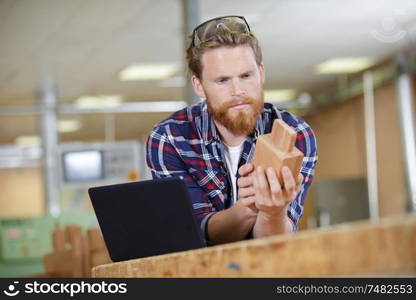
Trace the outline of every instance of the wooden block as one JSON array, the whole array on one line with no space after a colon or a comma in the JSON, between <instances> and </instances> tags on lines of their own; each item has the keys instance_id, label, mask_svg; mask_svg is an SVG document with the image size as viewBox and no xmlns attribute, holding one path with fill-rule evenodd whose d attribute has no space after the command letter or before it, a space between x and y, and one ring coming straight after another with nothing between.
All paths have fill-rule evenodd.
<instances>
[{"instance_id":1,"label":"wooden block","mask_svg":"<svg viewBox=\"0 0 416 300\"><path fill-rule=\"evenodd\" d=\"M90 251L94 252L95 251L107 250L105 243L100 229L98 228L90 228L92 229L88 229L87 234L90 247Z\"/></svg>"},{"instance_id":2,"label":"wooden block","mask_svg":"<svg viewBox=\"0 0 416 300\"><path fill-rule=\"evenodd\" d=\"M80 263L78 263L81 259L81 257L75 253L72 249L64 249L48 254L44 256L44 265L46 273L54 277L83 277L83 270L76 266Z\"/></svg>"},{"instance_id":3,"label":"wooden block","mask_svg":"<svg viewBox=\"0 0 416 300\"><path fill-rule=\"evenodd\" d=\"M77 277L83 277L84 272L84 268L83 263L84 265L83 256L83 244L82 229L80 226L76 225L68 225L65 230L66 230L67 235L69 242L71 246L71 250L74 252L74 256L76 257L73 262L73 266L72 266L74 274L77 274L76 278Z\"/></svg>"},{"instance_id":4,"label":"wooden block","mask_svg":"<svg viewBox=\"0 0 416 300\"><path fill-rule=\"evenodd\" d=\"M381 219L377 222L365 221L336 226L323 230L319 229L301 232L294 236L290 234L273 236L187 251L108 264L95 267L92 273L93 277L308 277L331 276L364 276L369 274L374 277L395 274L416 274L416 214Z\"/></svg>"},{"instance_id":5,"label":"wooden block","mask_svg":"<svg viewBox=\"0 0 416 300\"><path fill-rule=\"evenodd\" d=\"M275 169L278 178L281 185L283 185L283 181L281 175L281 170L283 166L287 166L291 170L293 175L296 179L301 167L304 155L300 150L295 147L297 133L293 129L280 119L276 119L273 124L272 133L263 135L257 138L256 147L252 163L256 167L261 166L265 168L272 167Z\"/></svg>"},{"instance_id":6,"label":"wooden block","mask_svg":"<svg viewBox=\"0 0 416 300\"><path fill-rule=\"evenodd\" d=\"M52 234L52 238L53 246L54 251L57 251L64 250L67 242L66 234L61 228L59 222L56 222L55 224L55 228Z\"/></svg>"},{"instance_id":7,"label":"wooden block","mask_svg":"<svg viewBox=\"0 0 416 300\"><path fill-rule=\"evenodd\" d=\"M82 235L82 227L75 225L70 225L65 228L65 231L61 231L58 224L54 233L54 245L56 245L54 252L46 255L44 261L46 273L50 276L61 277L91 277L91 268L98 264L93 264L92 259L94 253L98 253L100 257L95 256L95 263L101 264L111 262L106 249L104 241L102 237L100 229L96 228L90 229L86 235ZM92 242L93 247L90 246Z\"/></svg>"},{"instance_id":8,"label":"wooden block","mask_svg":"<svg viewBox=\"0 0 416 300\"><path fill-rule=\"evenodd\" d=\"M82 229L80 226L76 225L68 225L65 230L66 230L66 234L68 238L69 244L70 242L71 247L76 253L81 254L82 252Z\"/></svg>"},{"instance_id":9,"label":"wooden block","mask_svg":"<svg viewBox=\"0 0 416 300\"><path fill-rule=\"evenodd\" d=\"M82 236L82 256L83 272L83 276L86 277L91 277L91 267L92 269L91 260L91 253L88 239L86 236Z\"/></svg>"},{"instance_id":10,"label":"wooden block","mask_svg":"<svg viewBox=\"0 0 416 300\"><path fill-rule=\"evenodd\" d=\"M72 275L72 267L71 269L72 262L70 258L72 257L72 251L68 249L69 250L59 250L45 255L43 259L45 272L54 276L56 276L59 274L68 274Z\"/></svg>"}]
</instances>

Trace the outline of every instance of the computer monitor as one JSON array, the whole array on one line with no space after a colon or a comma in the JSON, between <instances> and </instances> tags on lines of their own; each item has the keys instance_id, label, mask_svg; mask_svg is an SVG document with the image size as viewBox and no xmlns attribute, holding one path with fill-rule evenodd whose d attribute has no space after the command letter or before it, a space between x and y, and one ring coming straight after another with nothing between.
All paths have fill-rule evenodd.
<instances>
[{"instance_id":1,"label":"computer monitor","mask_svg":"<svg viewBox=\"0 0 416 300\"><path fill-rule=\"evenodd\" d=\"M98 150L82 150L80 151L68 151L63 153L62 158L63 174L64 182L68 183L72 183L88 181L94 181L104 179L103 155L102 151Z\"/></svg>"}]
</instances>

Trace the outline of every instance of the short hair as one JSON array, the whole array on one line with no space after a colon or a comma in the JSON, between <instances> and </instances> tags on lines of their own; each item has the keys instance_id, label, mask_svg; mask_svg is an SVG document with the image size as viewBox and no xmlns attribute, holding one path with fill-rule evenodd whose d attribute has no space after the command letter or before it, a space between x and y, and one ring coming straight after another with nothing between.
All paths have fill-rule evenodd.
<instances>
[{"instance_id":1,"label":"short hair","mask_svg":"<svg viewBox=\"0 0 416 300\"><path fill-rule=\"evenodd\" d=\"M224 26L211 26L207 25L207 30L205 30L204 37L211 36L206 41L202 41L199 46L193 46L192 41L186 52L186 56L188 67L191 73L201 80L203 68L202 63L202 55L209 50L224 47L235 47L243 45L248 45L252 48L256 62L259 66L262 62L262 52L257 39L251 32L243 33L244 32L233 31Z\"/></svg>"}]
</instances>

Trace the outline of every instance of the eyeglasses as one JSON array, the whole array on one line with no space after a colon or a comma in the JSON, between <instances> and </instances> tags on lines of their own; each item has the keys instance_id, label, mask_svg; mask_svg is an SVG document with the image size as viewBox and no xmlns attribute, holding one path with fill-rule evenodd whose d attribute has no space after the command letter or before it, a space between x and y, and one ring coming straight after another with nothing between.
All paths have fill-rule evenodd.
<instances>
[{"instance_id":1,"label":"eyeglasses","mask_svg":"<svg viewBox=\"0 0 416 300\"><path fill-rule=\"evenodd\" d=\"M196 27L193 31L192 38L191 47L199 47L201 43L205 42L209 40L214 36L217 29L223 27L233 32L246 33L250 33L250 28L246 20L243 16L225 16L221 17L217 17L204 22Z\"/></svg>"}]
</instances>

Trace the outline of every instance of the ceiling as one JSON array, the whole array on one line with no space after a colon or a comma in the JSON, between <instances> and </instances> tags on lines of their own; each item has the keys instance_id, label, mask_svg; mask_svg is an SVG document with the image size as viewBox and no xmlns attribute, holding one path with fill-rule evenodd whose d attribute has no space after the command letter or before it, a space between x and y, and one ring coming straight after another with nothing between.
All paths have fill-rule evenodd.
<instances>
[{"instance_id":1,"label":"ceiling","mask_svg":"<svg viewBox=\"0 0 416 300\"><path fill-rule=\"evenodd\" d=\"M59 103L70 103L80 96L110 94L122 95L126 101L150 101L185 100L184 87L162 87L159 81L134 82L120 82L117 78L118 71L133 63L183 62L184 52L182 17L182 0L70 0L0 0L0 111L2 105L28 105L37 103L36 96L46 78L50 78L57 88ZM333 75L318 75L314 73L314 67L325 60L336 57L355 57L368 56L376 60L381 60L410 47L416 33L416 1L412 0L337 0L200 0L201 20L221 15L235 14L246 16L262 47L266 69L266 89L295 89L300 92L309 91L336 83L337 77ZM117 138L132 138L146 134L154 123L169 113L127 114L116 117ZM30 116L24 117L0 116L0 143L10 143L18 135L36 134L36 117ZM80 132L61 136L62 140L83 139L87 136L95 136L98 140L102 134L102 126L83 126ZM88 124L87 116L82 116Z\"/></svg>"}]
</instances>

